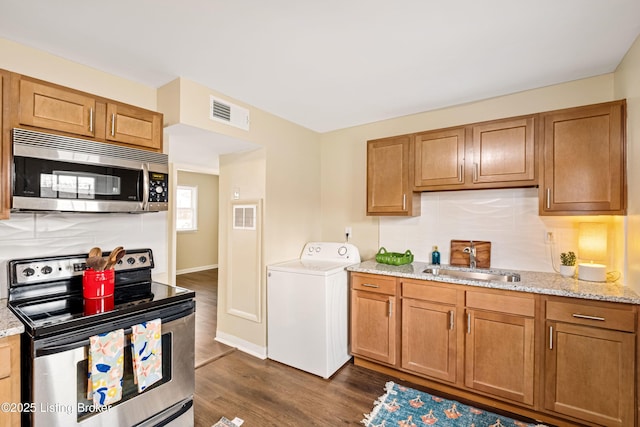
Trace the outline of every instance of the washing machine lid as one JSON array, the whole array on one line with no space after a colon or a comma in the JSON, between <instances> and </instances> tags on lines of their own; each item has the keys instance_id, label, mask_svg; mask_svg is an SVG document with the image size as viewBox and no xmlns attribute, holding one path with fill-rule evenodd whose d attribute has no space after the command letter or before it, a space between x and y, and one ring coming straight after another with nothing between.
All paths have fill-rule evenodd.
<instances>
[{"instance_id":1,"label":"washing machine lid","mask_svg":"<svg viewBox=\"0 0 640 427\"><path fill-rule=\"evenodd\" d=\"M268 271L277 271L313 275L322 275L327 276L344 270L349 266L354 264L353 262L335 261L312 260L296 259L268 266Z\"/></svg>"}]
</instances>

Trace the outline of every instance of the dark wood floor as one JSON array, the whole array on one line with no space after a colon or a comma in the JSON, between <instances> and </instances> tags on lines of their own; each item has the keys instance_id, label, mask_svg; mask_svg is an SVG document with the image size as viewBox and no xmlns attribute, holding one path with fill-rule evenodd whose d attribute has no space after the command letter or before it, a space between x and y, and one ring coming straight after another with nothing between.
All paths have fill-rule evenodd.
<instances>
[{"instance_id":1,"label":"dark wood floor","mask_svg":"<svg viewBox=\"0 0 640 427\"><path fill-rule=\"evenodd\" d=\"M270 360L262 360L239 351L235 351L196 370L195 427L209 427L223 416L229 419L238 417L244 420L247 427L282 426L324 426L359 425L365 413L369 413L374 406L374 401L384 393L384 385L388 380L400 381L376 372L348 363L328 380L307 373Z\"/></svg>"},{"instance_id":2,"label":"dark wood floor","mask_svg":"<svg viewBox=\"0 0 640 427\"><path fill-rule=\"evenodd\" d=\"M211 269L203 271L178 275L176 278L176 285L182 287L192 290L196 292L196 315L195 348L195 366L197 368L218 358L234 350L234 349L219 342L215 341L216 328L217 322L217 305L218 269Z\"/></svg>"}]
</instances>

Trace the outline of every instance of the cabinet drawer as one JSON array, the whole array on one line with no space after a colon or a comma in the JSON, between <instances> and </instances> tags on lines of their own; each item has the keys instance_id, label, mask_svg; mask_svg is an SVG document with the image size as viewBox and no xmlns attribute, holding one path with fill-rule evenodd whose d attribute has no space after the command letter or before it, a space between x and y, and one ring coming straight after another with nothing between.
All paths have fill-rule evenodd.
<instances>
[{"instance_id":1,"label":"cabinet drawer","mask_svg":"<svg viewBox=\"0 0 640 427\"><path fill-rule=\"evenodd\" d=\"M507 293L466 291L466 305L468 308L493 311L502 313L533 317L535 313L535 300L532 295L522 294L517 294Z\"/></svg>"},{"instance_id":2,"label":"cabinet drawer","mask_svg":"<svg viewBox=\"0 0 640 427\"><path fill-rule=\"evenodd\" d=\"M566 301L568 302L549 300L546 303L546 319L564 322L617 330L631 332L635 332L636 314L634 308L630 306L601 303L594 304Z\"/></svg>"},{"instance_id":3,"label":"cabinet drawer","mask_svg":"<svg viewBox=\"0 0 640 427\"><path fill-rule=\"evenodd\" d=\"M455 305L457 300L457 292L455 289L444 287L441 285L429 284L433 282L414 282L402 281L402 295L403 297L429 301L446 304Z\"/></svg>"},{"instance_id":4,"label":"cabinet drawer","mask_svg":"<svg viewBox=\"0 0 640 427\"><path fill-rule=\"evenodd\" d=\"M359 290L384 294L391 295L396 295L396 278L383 276L363 274L352 274L351 279L351 286L353 290Z\"/></svg>"}]
</instances>

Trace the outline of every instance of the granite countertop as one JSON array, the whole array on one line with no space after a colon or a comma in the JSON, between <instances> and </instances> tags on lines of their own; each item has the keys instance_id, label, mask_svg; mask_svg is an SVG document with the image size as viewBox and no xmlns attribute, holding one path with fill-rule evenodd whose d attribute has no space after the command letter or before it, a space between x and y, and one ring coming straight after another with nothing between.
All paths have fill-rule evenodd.
<instances>
[{"instance_id":1,"label":"granite countertop","mask_svg":"<svg viewBox=\"0 0 640 427\"><path fill-rule=\"evenodd\" d=\"M7 299L0 299L0 338L23 333L24 331L24 326L22 322L11 312L7 305Z\"/></svg>"},{"instance_id":2,"label":"granite countertop","mask_svg":"<svg viewBox=\"0 0 640 427\"><path fill-rule=\"evenodd\" d=\"M422 272L427 268L436 267L470 271L470 268L454 267L446 265L437 266L427 263L419 262L398 266L377 263L375 260L369 260L346 268L349 271L418 279L489 288L577 298L634 304L640 304L640 295L621 283L617 282L611 282L601 283L584 281L572 278L564 278L560 274L528 271L489 269L480 271L493 272L507 272L518 273L521 278L521 282L508 282L475 280L438 276Z\"/></svg>"}]
</instances>

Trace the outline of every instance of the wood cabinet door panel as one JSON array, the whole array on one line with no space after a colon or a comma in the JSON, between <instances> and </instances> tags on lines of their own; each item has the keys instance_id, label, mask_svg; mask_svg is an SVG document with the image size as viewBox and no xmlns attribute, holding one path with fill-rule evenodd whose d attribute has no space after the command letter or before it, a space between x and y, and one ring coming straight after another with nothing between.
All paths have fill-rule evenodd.
<instances>
[{"instance_id":1,"label":"wood cabinet door panel","mask_svg":"<svg viewBox=\"0 0 640 427\"><path fill-rule=\"evenodd\" d=\"M610 426L626 426L633 425L634 415L634 384L635 334L556 322L547 322L547 331L550 335L545 357L545 408L556 412L599 424Z\"/></svg>"},{"instance_id":2,"label":"wood cabinet door panel","mask_svg":"<svg viewBox=\"0 0 640 427\"><path fill-rule=\"evenodd\" d=\"M415 197L410 185L413 174L412 166L413 162L411 136L401 136L367 142L367 215L402 215L407 216L419 214L419 197Z\"/></svg>"},{"instance_id":3,"label":"wood cabinet door panel","mask_svg":"<svg viewBox=\"0 0 640 427\"><path fill-rule=\"evenodd\" d=\"M533 318L480 311L468 310L468 328L465 346L465 385L470 388L530 405L533 405L534 385L534 328L535 322Z\"/></svg>"},{"instance_id":4,"label":"wood cabinet door panel","mask_svg":"<svg viewBox=\"0 0 640 427\"><path fill-rule=\"evenodd\" d=\"M20 82L19 120L21 124L80 135L93 137L95 133L94 128L94 117L96 102L94 98L85 95L61 88L46 85L23 79Z\"/></svg>"},{"instance_id":5,"label":"wood cabinet door panel","mask_svg":"<svg viewBox=\"0 0 640 427\"><path fill-rule=\"evenodd\" d=\"M516 181L535 181L535 152L534 129L534 117L494 122L474 126L472 131L473 139L473 183L509 182Z\"/></svg>"},{"instance_id":6,"label":"wood cabinet door panel","mask_svg":"<svg viewBox=\"0 0 640 427\"><path fill-rule=\"evenodd\" d=\"M351 347L352 353L390 364L396 364L396 327L397 307L395 307L396 298L392 296L354 290L351 294Z\"/></svg>"},{"instance_id":7,"label":"wood cabinet door panel","mask_svg":"<svg viewBox=\"0 0 640 427\"><path fill-rule=\"evenodd\" d=\"M543 116L544 164L544 182L541 188L541 214L550 213L600 213L623 214L626 209L624 130L624 104L619 102L587 107L555 113L550 113Z\"/></svg>"},{"instance_id":8,"label":"wood cabinet door panel","mask_svg":"<svg viewBox=\"0 0 640 427\"><path fill-rule=\"evenodd\" d=\"M460 128L422 133L415 136L415 187L426 187L448 185L464 185L465 181L464 170L465 148L465 128Z\"/></svg>"},{"instance_id":9,"label":"wood cabinet door panel","mask_svg":"<svg viewBox=\"0 0 640 427\"><path fill-rule=\"evenodd\" d=\"M402 299L402 367L431 377L455 383L456 379L457 346L455 324L456 306L447 306L409 299Z\"/></svg>"},{"instance_id":10,"label":"wood cabinet door panel","mask_svg":"<svg viewBox=\"0 0 640 427\"><path fill-rule=\"evenodd\" d=\"M107 103L107 121L108 119L106 139L108 140L161 150L162 146L162 115L157 113L110 103Z\"/></svg>"}]
</instances>

